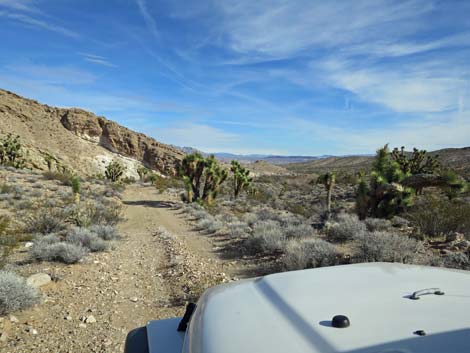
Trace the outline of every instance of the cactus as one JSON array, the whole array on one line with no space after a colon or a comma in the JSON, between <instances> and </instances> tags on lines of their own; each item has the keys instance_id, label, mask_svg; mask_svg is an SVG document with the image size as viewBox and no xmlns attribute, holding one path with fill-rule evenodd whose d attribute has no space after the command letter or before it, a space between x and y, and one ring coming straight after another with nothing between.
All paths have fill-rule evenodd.
<instances>
[{"instance_id":1,"label":"cactus","mask_svg":"<svg viewBox=\"0 0 470 353\"><path fill-rule=\"evenodd\" d=\"M220 166L214 156L211 156L205 159L200 153L194 153L186 156L183 160L178 174L181 176L186 188L188 202L198 201L201 200L209 204L211 204L217 195L221 184L225 181L228 175L227 171Z\"/></svg>"},{"instance_id":2,"label":"cactus","mask_svg":"<svg viewBox=\"0 0 470 353\"><path fill-rule=\"evenodd\" d=\"M315 183L324 185L327 192L327 209L326 216L325 214L327 221L330 217L331 211L331 199L332 193L336 180L336 173L334 172L328 172L320 175Z\"/></svg>"},{"instance_id":3,"label":"cactus","mask_svg":"<svg viewBox=\"0 0 470 353\"><path fill-rule=\"evenodd\" d=\"M118 161L117 160L113 160L106 168L105 173L106 178L112 182L116 182L121 178L125 171L125 166L124 166Z\"/></svg>"},{"instance_id":4,"label":"cactus","mask_svg":"<svg viewBox=\"0 0 470 353\"><path fill-rule=\"evenodd\" d=\"M74 176L71 180L72 191L74 196L74 199L76 204L80 203L80 199L81 185L80 179L78 177Z\"/></svg>"},{"instance_id":5,"label":"cactus","mask_svg":"<svg viewBox=\"0 0 470 353\"><path fill-rule=\"evenodd\" d=\"M249 189L249 188L253 179L249 176L250 172L249 170L241 166L238 161L234 160L231 163L231 172L233 173L234 191L234 198L236 199L243 190Z\"/></svg>"},{"instance_id":6,"label":"cactus","mask_svg":"<svg viewBox=\"0 0 470 353\"><path fill-rule=\"evenodd\" d=\"M0 140L0 165L4 165L11 166L18 169L24 168L27 164L22 151L22 147L19 136L14 136L11 134L9 134L1 139Z\"/></svg>"}]
</instances>

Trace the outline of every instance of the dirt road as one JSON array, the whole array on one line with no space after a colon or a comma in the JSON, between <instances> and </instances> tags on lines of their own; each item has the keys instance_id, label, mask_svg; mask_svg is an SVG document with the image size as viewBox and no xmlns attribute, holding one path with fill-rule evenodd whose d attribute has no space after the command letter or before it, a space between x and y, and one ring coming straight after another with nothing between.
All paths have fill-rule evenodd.
<instances>
[{"instance_id":1,"label":"dirt road","mask_svg":"<svg viewBox=\"0 0 470 353\"><path fill-rule=\"evenodd\" d=\"M44 302L34 309L15 314L17 321L6 318L1 322L7 335L6 342L0 342L1 353L52 352L66 353L95 352L122 352L126 333L133 328L141 326L150 320L176 316L183 314L185 302L209 285L228 280L231 267L213 253L212 246L205 237L193 232L181 212L175 209L175 201L169 195L157 194L155 188L136 186L129 186L124 195L125 219L119 227L123 240L116 242L114 250L90 255L85 263L69 266L54 263L28 264L20 271L26 275L41 272L48 273L59 280L43 287Z\"/></svg>"}]
</instances>

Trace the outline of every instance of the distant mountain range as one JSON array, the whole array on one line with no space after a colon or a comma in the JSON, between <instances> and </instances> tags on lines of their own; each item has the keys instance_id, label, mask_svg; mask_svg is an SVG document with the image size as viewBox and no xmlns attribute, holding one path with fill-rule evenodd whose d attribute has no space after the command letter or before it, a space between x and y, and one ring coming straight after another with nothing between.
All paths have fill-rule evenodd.
<instances>
[{"instance_id":1,"label":"distant mountain range","mask_svg":"<svg viewBox=\"0 0 470 353\"><path fill-rule=\"evenodd\" d=\"M277 155L255 154L249 154L245 155L241 154L236 154L224 152L209 153L203 152L197 149L190 147L181 147L173 146L178 148L182 151L188 154L198 152L205 156L213 154L216 158L224 162L229 162L233 160L237 160L242 163L253 163L257 161L264 161L273 164L279 164L302 163L325 158L333 157L329 155L313 156L287 156Z\"/></svg>"}]
</instances>

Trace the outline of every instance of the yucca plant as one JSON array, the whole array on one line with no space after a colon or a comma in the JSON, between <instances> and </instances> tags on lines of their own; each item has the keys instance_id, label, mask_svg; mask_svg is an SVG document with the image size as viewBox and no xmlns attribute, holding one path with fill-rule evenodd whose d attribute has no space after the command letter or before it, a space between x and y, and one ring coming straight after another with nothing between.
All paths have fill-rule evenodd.
<instances>
[{"instance_id":1,"label":"yucca plant","mask_svg":"<svg viewBox=\"0 0 470 353\"><path fill-rule=\"evenodd\" d=\"M231 163L231 171L233 174L233 182L234 194L235 200L239 195L243 190L249 189L253 179L249 176L250 172L249 170L241 166L239 162L234 159Z\"/></svg>"}]
</instances>

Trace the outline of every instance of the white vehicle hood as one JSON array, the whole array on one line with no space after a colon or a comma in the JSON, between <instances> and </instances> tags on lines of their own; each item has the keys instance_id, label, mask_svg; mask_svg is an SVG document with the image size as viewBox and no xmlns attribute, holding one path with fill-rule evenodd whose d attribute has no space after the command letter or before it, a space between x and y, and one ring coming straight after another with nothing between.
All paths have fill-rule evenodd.
<instances>
[{"instance_id":1,"label":"white vehicle hood","mask_svg":"<svg viewBox=\"0 0 470 353\"><path fill-rule=\"evenodd\" d=\"M368 263L282 273L214 288L210 290L202 297L192 318L186 335L183 349L183 353L238 353L242 352L265 353L451 353L470 353L470 272L428 267L383 263ZM421 289L439 287L445 295L424 295L418 300L409 299L412 293ZM348 328L333 328L330 320L336 315L346 315L351 322ZM418 336L415 332L424 330L425 336Z\"/></svg>"}]
</instances>

